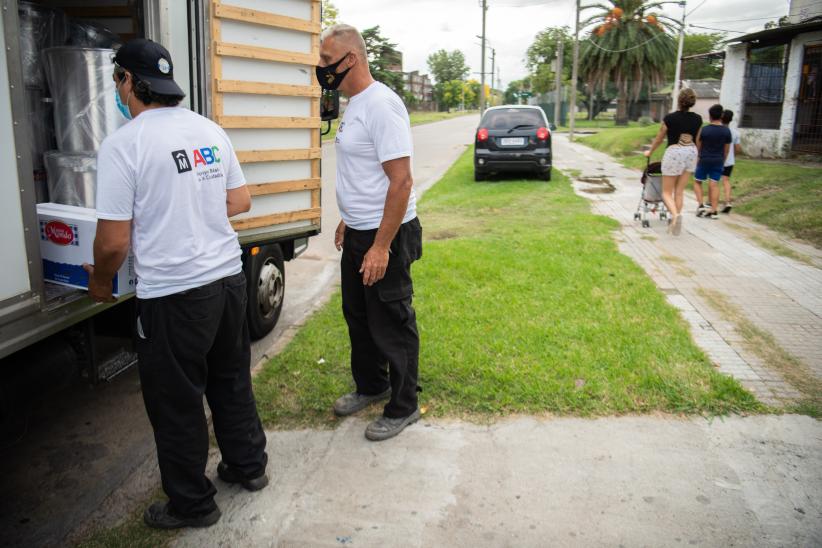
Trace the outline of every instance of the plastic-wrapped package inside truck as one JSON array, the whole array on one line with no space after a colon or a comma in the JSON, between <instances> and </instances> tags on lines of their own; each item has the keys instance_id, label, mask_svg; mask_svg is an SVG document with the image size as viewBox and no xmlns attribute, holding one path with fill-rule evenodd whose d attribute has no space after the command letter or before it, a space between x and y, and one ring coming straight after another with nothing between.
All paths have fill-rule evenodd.
<instances>
[{"instance_id":1,"label":"plastic-wrapped package inside truck","mask_svg":"<svg viewBox=\"0 0 822 548\"><path fill-rule=\"evenodd\" d=\"M111 305L93 304L84 291L58 286L44 281L36 203L49 201L93 208L97 148L102 139L124 122L111 108L113 93L109 52L132 37L147 37L168 47L175 64L175 79L187 93L183 108L190 108L218 122L231 137L253 196L251 211L231 219L243 250L244 268L249 281L249 327L255 339L272 330L282 309L286 262L298 256L320 230L320 89L313 74L319 51L320 0L78 0L51 2L0 0L0 42L0 142L0 160L6 168L0 173L0 226L3 232L4 275L0 279L0 359L44 339L67 333L92 382L112 377L127 363L121 352L112 358L95 344L95 336L115 324L109 317L134 315L130 294ZM130 351L132 332L125 330L122 345L107 345ZM56 28L47 40L42 33Z\"/></svg>"}]
</instances>

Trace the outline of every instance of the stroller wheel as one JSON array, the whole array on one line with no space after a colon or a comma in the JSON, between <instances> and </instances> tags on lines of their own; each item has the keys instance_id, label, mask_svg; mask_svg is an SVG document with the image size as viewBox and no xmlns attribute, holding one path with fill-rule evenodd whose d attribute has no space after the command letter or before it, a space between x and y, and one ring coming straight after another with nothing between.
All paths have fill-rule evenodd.
<instances>
[{"instance_id":1,"label":"stroller wheel","mask_svg":"<svg viewBox=\"0 0 822 548\"><path fill-rule=\"evenodd\" d=\"M650 226L650 222L647 220L643 220L642 223L642 227L645 228L649 228Z\"/></svg>"},{"instance_id":2,"label":"stroller wheel","mask_svg":"<svg viewBox=\"0 0 822 548\"><path fill-rule=\"evenodd\" d=\"M634 216L634 220L639 220L641 218L641 214L639 213L635 213Z\"/></svg>"},{"instance_id":3,"label":"stroller wheel","mask_svg":"<svg viewBox=\"0 0 822 548\"><path fill-rule=\"evenodd\" d=\"M667 219L667 213L663 212L661 212L660 215L660 219L663 220Z\"/></svg>"}]
</instances>

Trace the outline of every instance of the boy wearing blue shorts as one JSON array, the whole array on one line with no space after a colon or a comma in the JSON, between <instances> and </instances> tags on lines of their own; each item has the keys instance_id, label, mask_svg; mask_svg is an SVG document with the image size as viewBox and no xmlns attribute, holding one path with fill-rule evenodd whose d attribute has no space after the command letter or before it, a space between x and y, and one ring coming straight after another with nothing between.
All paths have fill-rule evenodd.
<instances>
[{"instance_id":1,"label":"boy wearing blue shorts","mask_svg":"<svg viewBox=\"0 0 822 548\"><path fill-rule=\"evenodd\" d=\"M701 188L704 181L709 180L709 196L711 208L706 212L701 203L696 216L718 219L719 185L732 139L732 135L728 127L723 125L721 120L723 112L723 107L717 103L709 109L710 124L702 128L700 133L697 137L697 146L699 153L697 167L695 173L695 184Z\"/></svg>"}]
</instances>

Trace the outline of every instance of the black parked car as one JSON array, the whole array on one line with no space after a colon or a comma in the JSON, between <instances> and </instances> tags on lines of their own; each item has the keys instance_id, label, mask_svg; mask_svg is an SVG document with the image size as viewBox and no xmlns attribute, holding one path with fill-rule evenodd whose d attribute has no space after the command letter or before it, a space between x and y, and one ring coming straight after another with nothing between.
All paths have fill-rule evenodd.
<instances>
[{"instance_id":1,"label":"black parked car","mask_svg":"<svg viewBox=\"0 0 822 548\"><path fill-rule=\"evenodd\" d=\"M551 152L551 135L550 126L542 109L537 106L509 105L488 108L482 117L475 137L474 172L476 181L484 180L490 173L515 172L529 172L548 182L551 178L552 161Z\"/></svg>"}]
</instances>

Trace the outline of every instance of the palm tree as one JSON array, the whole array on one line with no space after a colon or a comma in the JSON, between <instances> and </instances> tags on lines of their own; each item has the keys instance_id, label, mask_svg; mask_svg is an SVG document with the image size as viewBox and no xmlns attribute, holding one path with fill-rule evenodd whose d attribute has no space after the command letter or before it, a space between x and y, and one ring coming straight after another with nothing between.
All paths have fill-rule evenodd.
<instances>
[{"instance_id":1,"label":"palm tree","mask_svg":"<svg viewBox=\"0 0 822 548\"><path fill-rule=\"evenodd\" d=\"M607 83L612 82L617 86L618 102L616 120L617 125L626 125L628 120L628 102L637 99L643 86L657 86L665 81L664 69L676 55L676 46L672 34L679 31L679 22L658 12L662 5L669 2L634 0L608 0L608 2L587 6L583 9L597 9L601 11L582 22L583 27L592 27L589 38L583 45L580 62L581 73L592 89L604 89Z\"/></svg>"}]
</instances>

